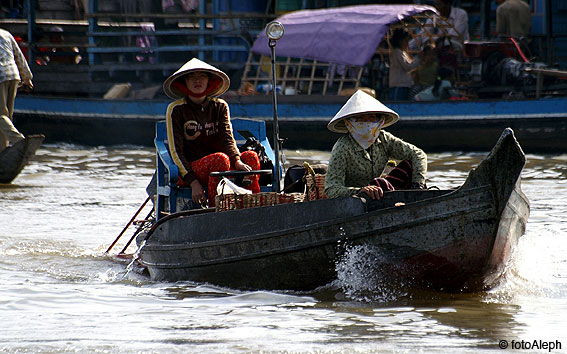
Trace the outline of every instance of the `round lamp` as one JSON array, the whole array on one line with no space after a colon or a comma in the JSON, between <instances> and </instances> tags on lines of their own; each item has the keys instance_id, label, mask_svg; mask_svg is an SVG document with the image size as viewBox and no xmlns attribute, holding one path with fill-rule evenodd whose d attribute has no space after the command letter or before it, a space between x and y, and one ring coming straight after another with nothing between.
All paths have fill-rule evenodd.
<instances>
[{"instance_id":1,"label":"round lamp","mask_svg":"<svg viewBox=\"0 0 567 354\"><path fill-rule=\"evenodd\" d=\"M266 34L268 38L272 41L276 41L282 38L284 34L284 29L283 25L279 22L274 21L269 23L266 27Z\"/></svg>"}]
</instances>

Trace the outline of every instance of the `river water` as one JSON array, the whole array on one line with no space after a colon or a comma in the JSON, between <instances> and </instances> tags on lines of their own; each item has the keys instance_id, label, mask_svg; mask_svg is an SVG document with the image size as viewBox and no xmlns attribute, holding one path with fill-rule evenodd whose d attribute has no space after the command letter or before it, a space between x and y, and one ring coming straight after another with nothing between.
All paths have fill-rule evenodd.
<instances>
[{"instance_id":1,"label":"river water","mask_svg":"<svg viewBox=\"0 0 567 354\"><path fill-rule=\"evenodd\" d=\"M511 349L533 347L525 353L567 352L567 155L546 156L530 155L523 176L523 189L532 204L526 233L520 242L506 279L496 288L487 292L471 294L445 294L401 287L391 288L375 279L371 283L364 275L364 249L357 249L339 268L349 270L328 287L307 293L268 292L264 291L244 292L193 283L155 283L104 253L146 197L145 188L154 169L152 149L135 147L97 148L66 145L49 145L41 148L32 162L11 185L0 186L0 353L450 353L491 353L506 345ZM469 169L484 157L484 153L445 153L429 155L428 184L448 188L461 185ZM330 153L286 151L290 163L326 161Z\"/></svg>"}]
</instances>

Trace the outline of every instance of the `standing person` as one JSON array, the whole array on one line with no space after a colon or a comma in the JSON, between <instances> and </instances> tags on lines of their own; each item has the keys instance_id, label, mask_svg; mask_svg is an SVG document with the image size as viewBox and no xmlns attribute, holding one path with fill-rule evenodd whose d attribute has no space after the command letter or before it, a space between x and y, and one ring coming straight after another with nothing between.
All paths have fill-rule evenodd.
<instances>
[{"instance_id":1,"label":"standing person","mask_svg":"<svg viewBox=\"0 0 567 354\"><path fill-rule=\"evenodd\" d=\"M332 150L325 181L325 193L328 198L344 197L359 194L365 194L372 199L380 199L385 191L404 189L421 189L425 188L427 165L427 156L422 150L398 138L382 129L395 123L399 118L398 114L387 107L373 97L359 90L351 97L328 124L328 129L334 132L345 133L337 141ZM403 160L385 177L380 177L390 159Z\"/></svg>"},{"instance_id":2,"label":"standing person","mask_svg":"<svg viewBox=\"0 0 567 354\"><path fill-rule=\"evenodd\" d=\"M496 32L501 36L506 36L520 38L529 36L531 29L531 16L530 7L524 0L495 0L498 5L499 5L496 11Z\"/></svg>"},{"instance_id":3,"label":"standing person","mask_svg":"<svg viewBox=\"0 0 567 354\"><path fill-rule=\"evenodd\" d=\"M425 24L428 27L432 27L427 31L431 33L431 40L436 43L440 40L444 42L446 38L450 43L445 43L454 47L453 49L462 50L463 46L463 42L470 39L468 20L468 15L465 10L452 6L452 0L435 0L434 5L440 16L444 17L448 23L452 25L455 28L447 28L443 30L437 27L432 19L428 19ZM424 31L422 30L418 32L419 44L423 45L424 36L419 36ZM410 49L417 49L418 47L416 42L413 39L410 43Z\"/></svg>"},{"instance_id":4,"label":"standing person","mask_svg":"<svg viewBox=\"0 0 567 354\"><path fill-rule=\"evenodd\" d=\"M409 46L410 35L404 28L396 28L393 33L390 41L391 47L389 58L389 62L390 66L389 71L389 100L408 100L410 89L413 84L411 72L412 69L416 68L419 63L419 59L413 58L409 52Z\"/></svg>"},{"instance_id":5,"label":"standing person","mask_svg":"<svg viewBox=\"0 0 567 354\"><path fill-rule=\"evenodd\" d=\"M215 206L216 189L220 178L208 177L211 172L227 171L233 169L244 171L257 170L261 167L258 156L255 151L247 151L240 154L237 148L232 132L229 109L227 102L217 97L225 92L229 88L230 80L224 72L200 60L193 58L165 81L163 87L165 93L170 97L177 100L168 105L166 116L166 122L169 147L173 160L179 169L181 183L192 187L192 198L195 203L202 204L207 200L204 186L208 187L208 206ZM260 190L257 175L250 176L251 184L248 188L257 194Z\"/></svg>"},{"instance_id":6,"label":"standing person","mask_svg":"<svg viewBox=\"0 0 567 354\"><path fill-rule=\"evenodd\" d=\"M462 49L463 44L461 40L456 40L456 38L462 37L463 42L470 39L468 23L468 15L466 11L462 9L458 8L452 6L452 0L435 0L434 5L437 10L438 10L440 15L446 18L449 23L453 25L457 33L452 29L448 31L447 36L451 38L453 44L457 46L457 49Z\"/></svg>"},{"instance_id":7,"label":"standing person","mask_svg":"<svg viewBox=\"0 0 567 354\"><path fill-rule=\"evenodd\" d=\"M468 16L466 11L452 6L452 0L435 0L434 5L442 17L446 18L448 23L455 27L444 31L437 30L436 36L434 37L437 49L439 60L439 68L443 67L452 70L453 74L458 77L458 61L459 53L463 50L464 42L470 39L468 24Z\"/></svg>"},{"instance_id":8,"label":"standing person","mask_svg":"<svg viewBox=\"0 0 567 354\"><path fill-rule=\"evenodd\" d=\"M25 138L16 128L13 124L13 109L18 87L21 86L29 90L33 89L32 74L23 54L13 36L6 30L0 29L0 116L0 151L11 145Z\"/></svg>"}]
</instances>

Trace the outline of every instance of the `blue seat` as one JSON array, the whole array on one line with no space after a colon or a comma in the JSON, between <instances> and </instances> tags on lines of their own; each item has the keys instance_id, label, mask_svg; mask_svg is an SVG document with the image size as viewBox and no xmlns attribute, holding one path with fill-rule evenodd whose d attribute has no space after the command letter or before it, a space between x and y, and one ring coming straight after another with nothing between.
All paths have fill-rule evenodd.
<instances>
[{"instance_id":1,"label":"blue seat","mask_svg":"<svg viewBox=\"0 0 567 354\"><path fill-rule=\"evenodd\" d=\"M156 215L158 220L168 213L173 213L177 211L177 201L180 197L186 200L191 200L191 188L186 187L182 187L177 184L178 180L179 170L173 161L169 152L166 124L165 120L156 122L156 134L154 142L156 149L157 161L156 178L157 186ZM238 146L243 145L246 141L248 136L252 135L263 145L267 156L274 162L274 153L267 139L265 125L264 121L240 118L231 120L234 136ZM260 185L261 192L272 192L274 184L272 180L271 185ZM166 203L169 205L166 209Z\"/></svg>"}]
</instances>

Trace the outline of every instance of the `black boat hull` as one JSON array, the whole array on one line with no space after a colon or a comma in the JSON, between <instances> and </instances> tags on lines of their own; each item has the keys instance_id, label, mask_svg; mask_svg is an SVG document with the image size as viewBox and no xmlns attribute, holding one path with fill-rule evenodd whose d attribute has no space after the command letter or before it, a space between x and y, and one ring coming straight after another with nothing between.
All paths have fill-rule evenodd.
<instances>
[{"instance_id":1,"label":"black boat hull","mask_svg":"<svg viewBox=\"0 0 567 354\"><path fill-rule=\"evenodd\" d=\"M153 280L160 281L190 280L243 289L269 289L310 290L336 280L336 264L347 249L355 245L368 245L383 255L379 271L414 284L445 291L477 291L492 287L503 274L519 237L523 234L529 211L529 203L520 188L520 174L525 162L525 158L511 131L507 129L490 156L471 172L466 182L457 190L435 191L397 191L388 193L379 201L367 201L357 198L343 198L194 215L177 213L159 221L145 237L145 243L140 252L140 260L148 269Z\"/></svg>"}]
</instances>

